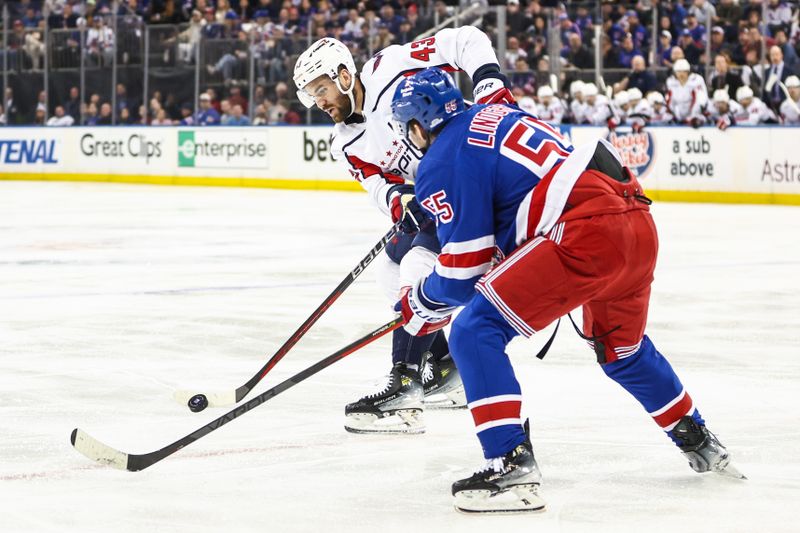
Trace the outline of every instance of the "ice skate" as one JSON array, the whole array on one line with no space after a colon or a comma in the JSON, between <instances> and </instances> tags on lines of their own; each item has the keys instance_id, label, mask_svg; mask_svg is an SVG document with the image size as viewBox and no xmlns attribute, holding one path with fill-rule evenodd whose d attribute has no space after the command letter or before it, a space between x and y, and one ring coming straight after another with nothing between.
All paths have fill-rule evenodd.
<instances>
[{"instance_id":1,"label":"ice skate","mask_svg":"<svg viewBox=\"0 0 800 533\"><path fill-rule=\"evenodd\" d=\"M546 504L538 494L542 477L534 456L529 436L525 441L503 456L488 460L484 467L469 477L455 482L451 488L455 499L455 507L458 511L466 513L495 513L530 512L543 510ZM526 434L528 434L528 428L526 423Z\"/></svg>"},{"instance_id":2,"label":"ice skate","mask_svg":"<svg viewBox=\"0 0 800 533\"><path fill-rule=\"evenodd\" d=\"M424 404L426 408L437 409L457 409L466 408L467 404L463 384L458 371L453 360L448 356L438 361L434 359L430 352L426 352L423 357L423 367L421 372L424 395Z\"/></svg>"},{"instance_id":3,"label":"ice skate","mask_svg":"<svg viewBox=\"0 0 800 533\"><path fill-rule=\"evenodd\" d=\"M714 434L709 431L704 425L700 425L690 416L685 416L678 423L671 432L674 439L678 442L678 446L687 458L692 469L700 473L712 471L722 475L743 479L747 478L730 463L730 455L726 448L721 444Z\"/></svg>"},{"instance_id":4,"label":"ice skate","mask_svg":"<svg viewBox=\"0 0 800 533\"><path fill-rule=\"evenodd\" d=\"M346 418L345 429L353 433L407 433L412 434L423 433L425 429L423 414L423 390L420 376L416 370L409 369L404 363L397 363L390 372L386 385L380 391L364 397L353 403L347 405L345 409Z\"/></svg>"}]
</instances>

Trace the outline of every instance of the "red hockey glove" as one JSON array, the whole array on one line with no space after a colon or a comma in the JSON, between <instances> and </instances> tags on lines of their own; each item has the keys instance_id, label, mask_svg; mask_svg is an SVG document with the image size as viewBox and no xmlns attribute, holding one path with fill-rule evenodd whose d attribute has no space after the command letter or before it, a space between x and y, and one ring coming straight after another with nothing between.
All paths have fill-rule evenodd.
<instances>
[{"instance_id":1,"label":"red hockey glove","mask_svg":"<svg viewBox=\"0 0 800 533\"><path fill-rule=\"evenodd\" d=\"M507 87L502 79L498 78L486 78L478 83L475 87L473 92L473 96L477 104L490 104L503 103L515 105L516 101L513 95Z\"/></svg>"},{"instance_id":2,"label":"red hockey glove","mask_svg":"<svg viewBox=\"0 0 800 533\"><path fill-rule=\"evenodd\" d=\"M446 326L450 321L454 307L442 307L438 309L430 309L435 306L423 298L420 293L420 288L424 279L412 287L404 287L401 291L400 299L395 306L395 310L400 312L405 320L404 329L413 336L424 336L439 330Z\"/></svg>"},{"instance_id":3,"label":"red hockey glove","mask_svg":"<svg viewBox=\"0 0 800 533\"><path fill-rule=\"evenodd\" d=\"M720 116L716 123L716 125L721 131L725 131L731 124L731 120L730 120L729 116L725 115L721 116Z\"/></svg>"},{"instance_id":4,"label":"red hockey glove","mask_svg":"<svg viewBox=\"0 0 800 533\"><path fill-rule=\"evenodd\" d=\"M612 118L608 118L606 122L607 126L607 127L610 131L614 131L617 126L619 126L618 122Z\"/></svg>"}]
</instances>

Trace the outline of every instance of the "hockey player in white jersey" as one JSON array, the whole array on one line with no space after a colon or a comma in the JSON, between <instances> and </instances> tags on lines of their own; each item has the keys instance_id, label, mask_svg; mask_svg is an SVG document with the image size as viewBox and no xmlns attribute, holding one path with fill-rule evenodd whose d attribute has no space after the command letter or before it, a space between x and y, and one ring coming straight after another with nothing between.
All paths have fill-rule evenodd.
<instances>
[{"instance_id":1,"label":"hockey player in white jersey","mask_svg":"<svg viewBox=\"0 0 800 533\"><path fill-rule=\"evenodd\" d=\"M781 119L785 124L796 125L800 124L800 77L792 75L786 78L785 85L789 93L788 97L781 104L780 109Z\"/></svg>"},{"instance_id":2,"label":"hockey player in white jersey","mask_svg":"<svg viewBox=\"0 0 800 533\"><path fill-rule=\"evenodd\" d=\"M652 125L660 125L672 123L674 118L667 107L664 97L662 94L656 91L653 91L647 94L646 98L652 107L650 123Z\"/></svg>"},{"instance_id":3,"label":"hockey player in white jersey","mask_svg":"<svg viewBox=\"0 0 800 533\"><path fill-rule=\"evenodd\" d=\"M650 122L652 114L652 106L649 101L644 98L642 92L637 88L633 87L626 91L629 99L628 122L634 130L638 131Z\"/></svg>"},{"instance_id":4,"label":"hockey player in white jersey","mask_svg":"<svg viewBox=\"0 0 800 533\"><path fill-rule=\"evenodd\" d=\"M690 65L686 59L678 59L673 66L673 75L668 78L666 82L667 92L666 103L676 122L698 127L705 122L704 112L708 102L708 92L705 82L701 76L690 72Z\"/></svg>"},{"instance_id":5,"label":"hockey player in white jersey","mask_svg":"<svg viewBox=\"0 0 800 533\"><path fill-rule=\"evenodd\" d=\"M607 126L611 128L616 127L615 114L609 99L604 95L599 93L597 86L593 83L589 83L584 85L584 93L588 109L588 123L597 126Z\"/></svg>"},{"instance_id":6,"label":"hockey player in white jersey","mask_svg":"<svg viewBox=\"0 0 800 533\"><path fill-rule=\"evenodd\" d=\"M589 121L588 115L589 107L586 101L584 93L585 83L579 79L570 84L570 95L571 99L570 106L570 111L573 124L583 124Z\"/></svg>"},{"instance_id":7,"label":"hockey player in white jersey","mask_svg":"<svg viewBox=\"0 0 800 533\"><path fill-rule=\"evenodd\" d=\"M396 302L401 287L410 285L430 272L440 251L433 224L425 216L413 196L413 179L422 153L394 130L390 106L395 87L404 77L430 66L463 71L472 77L475 100L480 103L514 103L488 37L475 27L465 27L441 30L434 35L402 46L390 46L374 55L358 73L353 58L344 44L330 37L314 42L298 59L293 73L299 99L308 107L316 106L328 114L335 123L331 153L367 191L371 201L381 212L403 222L406 233L398 236L388 245L379 267L379 281L391 303ZM464 407L465 400L459 374L449 356L445 337L439 332L423 337L415 337L399 329L394 332L392 356L393 364L386 387L345 407L346 429L353 432L420 433L424 431L423 407Z\"/></svg>"},{"instance_id":8,"label":"hockey player in white jersey","mask_svg":"<svg viewBox=\"0 0 800 533\"><path fill-rule=\"evenodd\" d=\"M712 98L712 105L709 109L709 121L715 124L720 130L724 130L737 123L736 116L742 117L745 111L738 102L731 100L727 89L722 88L715 91Z\"/></svg>"},{"instance_id":9,"label":"hockey player in white jersey","mask_svg":"<svg viewBox=\"0 0 800 533\"><path fill-rule=\"evenodd\" d=\"M777 117L771 109L760 99L754 96L752 89L748 86L742 86L737 89L736 94L736 99L743 109L740 113L734 115L737 124L746 125L754 125L766 123L778 123Z\"/></svg>"},{"instance_id":10,"label":"hockey player in white jersey","mask_svg":"<svg viewBox=\"0 0 800 533\"><path fill-rule=\"evenodd\" d=\"M555 94L553 90L550 86L544 85L537 89L537 96L538 102L536 106L536 111L535 115L540 119L551 124L561 124L565 110L563 103Z\"/></svg>"},{"instance_id":11,"label":"hockey player in white jersey","mask_svg":"<svg viewBox=\"0 0 800 533\"><path fill-rule=\"evenodd\" d=\"M614 114L614 121L613 128L611 122L609 122L609 128L612 129L617 126L626 125L630 108L630 100L627 91L620 91L612 98L612 107Z\"/></svg>"}]
</instances>

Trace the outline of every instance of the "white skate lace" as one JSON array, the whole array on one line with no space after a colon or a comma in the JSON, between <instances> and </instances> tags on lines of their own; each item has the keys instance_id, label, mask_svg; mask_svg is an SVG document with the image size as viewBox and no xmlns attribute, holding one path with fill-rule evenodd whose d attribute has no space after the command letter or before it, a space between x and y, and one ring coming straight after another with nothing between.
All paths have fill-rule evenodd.
<instances>
[{"instance_id":1,"label":"white skate lace","mask_svg":"<svg viewBox=\"0 0 800 533\"><path fill-rule=\"evenodd\" d=\"M502 457L498 457L494 458L488 459L484 466L474 472L477 473L481 473L486 472L491 470L497 473L502 473L505 471L505 467L504 462Z\"/></svg>"},{"instance_id":2,"label":"white skate lace","mask_svg":"<svg viewBox=\"0 0 800 533\"><path fill-rule=\"evenodd\" d=\"M382 387L376 392L368 395L364 398L375 398L380 396L386 393L390 389L393 384L394 378L394 374L390 374L382 377L383 379L375 382L375 387Z\"/></svg>"},{"instance_id":3,"label":"white skate lace","mask_svg":"<svg viewBox=\"0 0 800 533\"><path fill-rule=\"evenodd\" d=\"M423 384L427 384L434 379L433 365L430 362L426 361L423 363L422 374L422 380Z\"/></svg>"}]
</instances>

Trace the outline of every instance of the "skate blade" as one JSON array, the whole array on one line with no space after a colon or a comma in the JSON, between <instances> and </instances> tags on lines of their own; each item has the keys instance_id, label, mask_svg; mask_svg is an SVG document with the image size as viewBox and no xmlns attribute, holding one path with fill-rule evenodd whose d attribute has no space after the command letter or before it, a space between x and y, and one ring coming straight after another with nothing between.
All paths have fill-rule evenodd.
<instances>
[{"instance_id":1,"label":"skate blade","mask_svg":"<svg viewBox=\"0 0 800 533\"><path fill-rule=\"evenodd\" d=\"M458 492L455 496L454 506L457 511L467 514L482 513L517 513L540 512L545 510L546 503L538 494L539 484L530 484L528 485L519 485L493 494L487 490L464 491Z\"/></svg>"},{"instance_id":2,"label":"skate blade","mask_svg":"<svg viewBox=\"0 0 800 533\"><path fill-rule=\"evenodd\" d=\"M726 477L730 477L736 479L745 480L749 479L745 475L734 466L729 463L722 469L714 470L718 474Z\"/></svg>"},{"instance_id":3,"label":"skate blade","mask_svg":"<svg viewBox=\"0 0 800 533\"><path fill-rule=\"evenodd\" d=\"M352 433L361 434L375 433L380 434L420 434L425 432L425 427L424 420L422 416L422 410L413 409L411 410L399 410L388 416L380 418L373 414L363 413L355 413L346 416L345 430Z\"/></svg>"},{"instance_id":4,"label":"skate blade","mask_svg":"<svg viewBox=\"0 0 800 533\"><path fill-rule=\"evenodd\" d=\"M463 409L467 407L467 403L463 385L448 391L443 391L435 390L424 396L424 403L426 408L435 409Z\"/></svg>"}]
</instances>

